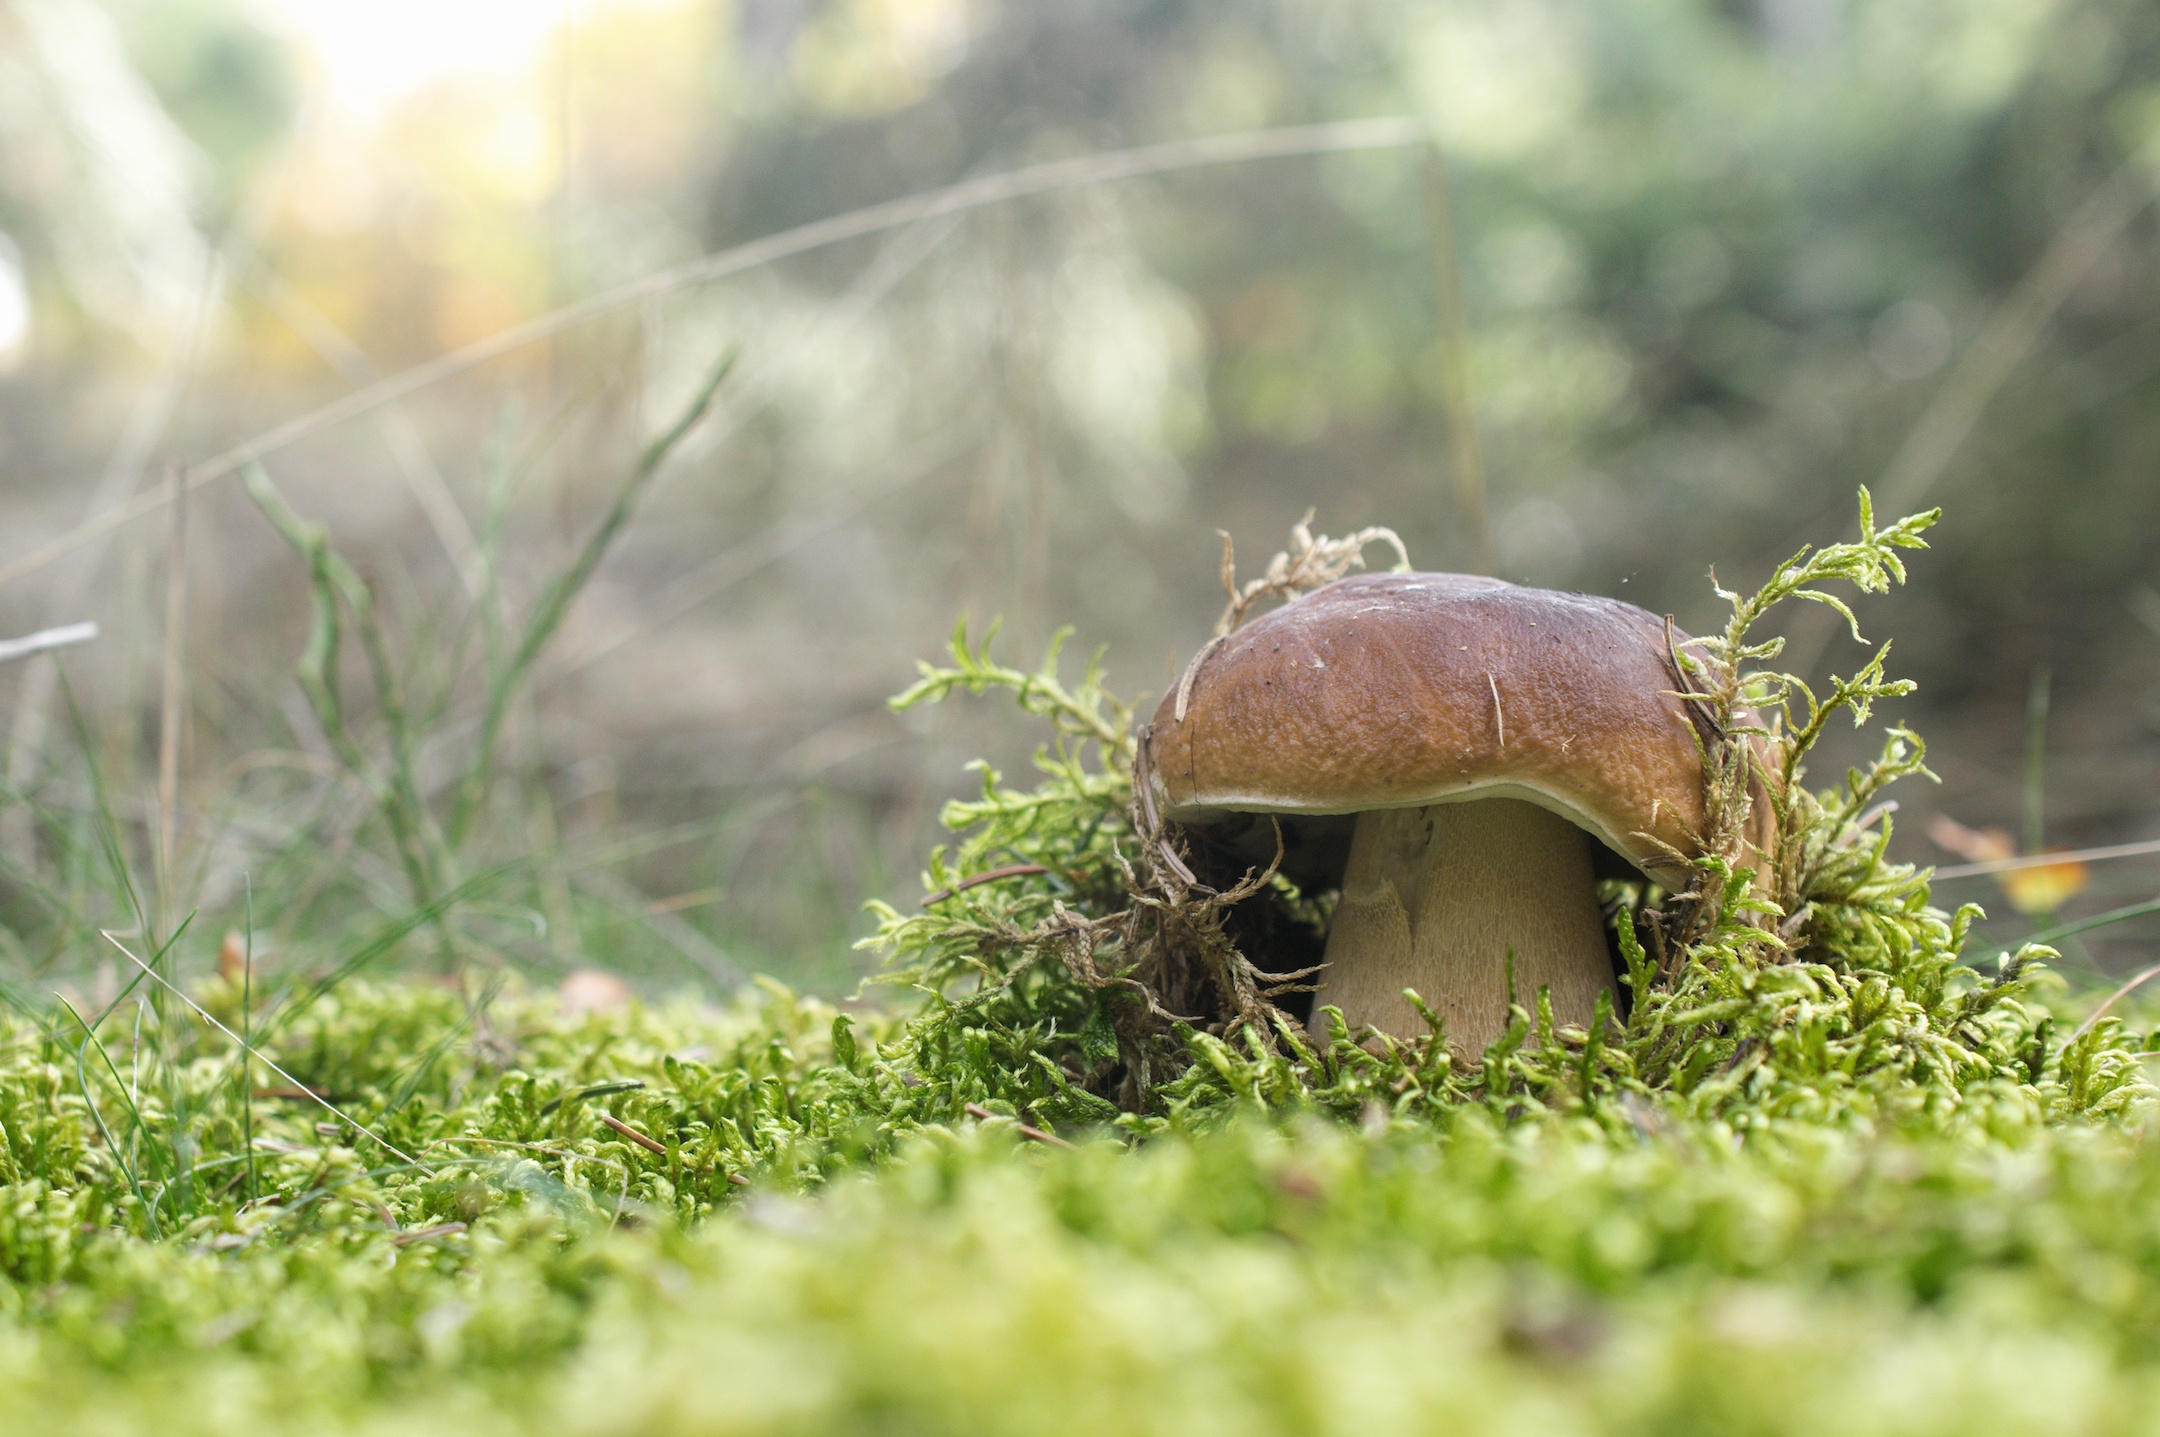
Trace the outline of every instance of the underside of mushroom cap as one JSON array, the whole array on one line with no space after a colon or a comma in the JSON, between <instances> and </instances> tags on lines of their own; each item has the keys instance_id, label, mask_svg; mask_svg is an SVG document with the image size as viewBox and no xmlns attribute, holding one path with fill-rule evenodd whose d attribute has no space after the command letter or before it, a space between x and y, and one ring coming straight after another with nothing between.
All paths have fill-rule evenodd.
<instances>
[{"instance_id":1,"label":"underside of mushroom cap","mask_svg":"<svg viewBox=\"0 0 2160 1437\"><path fill-rule=\"evenodd\" d=\"M1670 883L1685 879L1681 859L1700 852L1706 814L1701 745L1672 664L1665 621L1624 602L1461 575L1410 573L1355 576L1318 589L1242 627L1209 653L1191 683L1182 718L1175 691L1157 709L1148 740L1151 777L1164 818L1201 825L1233 814L1334 815L1498 797L1525 799L1570 819L1642 872Z\"/></svg>"}]
</instances>

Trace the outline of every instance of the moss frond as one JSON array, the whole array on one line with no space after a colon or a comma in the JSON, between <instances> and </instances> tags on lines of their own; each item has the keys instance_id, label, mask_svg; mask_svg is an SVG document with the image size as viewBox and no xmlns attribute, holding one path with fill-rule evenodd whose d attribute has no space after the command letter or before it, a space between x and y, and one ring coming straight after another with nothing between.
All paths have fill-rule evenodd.
<instances>
[{"instance_id":1,"label":"moss frond","mask_svg":"<svg viewBox=\"0 0 2160 1437\"><path fill-rule=\"evenodd\" d=\"M1431 1113L1469 1103L1514 1120L1534 1112L1586 1113L1625 1123L1632 1104L1658 1103L1748 1132L1791 1120L1838 1123L2023 1107L2039 1113L2111 1113L2148 1094L2122 1033L2097 1025L2070 1044L2054 1039L2050 1011L2031 991L2053 950L2029 946L1983 973L1960 958L1976 908L1949 915L1932 905L1926 873L1890 859L1892 783L1928 774L1921 739L1902 725L1886 730L1880 757L1821 792L1806 788L1805 757L1838 713L1866 726L1877 703L1913 689L1885 672L1888 644L1822 694L1772 666L1784 641L1755 637L1761 623L1787 600L1828 604L1859 629L1838 583L1871 595L1905 580L1904 552L1923 548L1937 510L1878 527L1863 489L1858 541L1799 550L1751 594L1716 588L1732 612L1720 634L1672 645L1676 677L1702 722L1709 829L1687 893L1641 893L1614 914L1631 1000L1627 1017L1602 1007L1592 1031L1556 1027L1541 996L1530 994L1501 1039L1469 1069L1451 1063L1438 1029L1412 1042L1332 1026L1327 1043L1314 1042L1271 1001L1300 975L1265 974L1235 947L1223 910L1281 883L1260 872L1226 895L1201 887L1134 798L1129 710L1105 690L1099 653L1071 691L1056 676L1060 637L1034 672L1002 666L956 631L950 667L929 667L896 706L1000 689L1054 730L1036 761L1042 781L1023 793L985 769L983 798L946 809L958 845L934 851L924 881L934 898L912 916L881 905L874 945L891 955L890 978L927 990L933 1000L901 1039L926 1070L967 1052L1007 1055L977 1085L1040 1115L1115 1098L1139 1131L1251 1106ZM1302 553L1325 547L1301 527Z\"/></svg>"}]
</instances>

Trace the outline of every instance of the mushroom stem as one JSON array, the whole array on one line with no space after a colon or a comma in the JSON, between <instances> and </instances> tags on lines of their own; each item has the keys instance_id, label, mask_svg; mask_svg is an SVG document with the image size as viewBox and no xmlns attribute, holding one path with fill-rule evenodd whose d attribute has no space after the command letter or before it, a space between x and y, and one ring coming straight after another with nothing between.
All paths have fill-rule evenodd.
<instances>
[{"instance_id":1,"label":"mushroom stem","mask_svg":"<svg viewBox=\"0 0 2160 1437\"><path fill-rule=\"evenodd\" d=\"M1425 1025L1401 992L1413 988L1443 1020L1451 1047L1473 1058L1504 1033L1508 1017L1507 959L1512 950L1515 1001L1533 1010L1540 989L1549 989L1556 1023L1588 1027L1598 994L1614 991L1614 979L1595 892L1588 835L1568 820L1527 801L1483 799L1416 808L1376 810L1358 814L1340 899L1330 929L1312 1028L1323 1035L1322 1007L1340 1007L1353 1032L1368 1024L1397 1037L1415 1036Z\"/></svg>"}]
</instances>

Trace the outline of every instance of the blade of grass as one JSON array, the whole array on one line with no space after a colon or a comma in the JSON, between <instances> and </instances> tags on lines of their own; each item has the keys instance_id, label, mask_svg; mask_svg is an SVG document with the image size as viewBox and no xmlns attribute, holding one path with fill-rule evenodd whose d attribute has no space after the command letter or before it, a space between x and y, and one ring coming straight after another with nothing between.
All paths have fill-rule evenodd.
<instances>
[{"instance_id":1,"label":"blade of grass","mask_svg":"<svg viewBox=\"0 0 2160 1437\"><path fill-rule=\"evenodd\" d=\"M2050 704L2051 672L2046 663L2034 666L2029 680L2023 782L2024 849L2027 854L2038 854L2044 847L2044 782L2046 735Z\"/></svg>"},{"instance_id":2,"label":"blade of grass","mask_svg":"<svg viewBox=\"0 0 2160 1437\"><path fill-rule=\"evenodd\" d=\"M183 467L172 467L167 486L170 495L159 734L157 792L159 824L156 871L160 923L168 922L173 908L175 859L179 832L178 787L182 731L185 715L185 631L187 596L187 499Z\"/></svg>"},{"instance_id":3,"label":"blade of grass","mask_svg":"<svg viewBox=\"0 0 2160 1437\"><path fill-rule=\"evenodd\" d=\"M551 664L542 685L558 682L634 640L673 621L794 550L822 532L864 514L877 505L934 476L980 441L983 425L955 425L939 442L891 467L862 486L849 501L800 521L778 523L724 550L664 586L636 617L618 630Z\"/></svg>"},{"instance_id":4,"label":"blade of grass","mask_svg":"<svg viewBox=\"0 0 2160 1437\"><path fill-rule=\"evenodd\" d=\"M138 976L121 988L112 1001L99 1011L91 1026L95 1029L128 1001L142 981ZM191 924L193 914L182 920L171 937L154 952L150 960L154 964L162 962Z\"/></svg>"},{"instance_id":5,"label":"blade of grass","mask_svg":"<svg viewBox=\"0 0 2160 1437\"><path fill-rule=\"evenodd\" d=\"M482 588L477 538L413 419L394 401L379 408L373 416L374 427L456 571L469 597L477 602ZM361 388L382 378L380 370L354 341L258 252L241 268L241 282L270 308L320 359L348 383Z\"/></svg>"},{"instance_id":6,"label":"blade of grass","mask_svg":"<svg viewBox=\"0 0 2160 1437\"><path fill-rule=\"evenodd\" d=\"M1998 873L2074 862L2085 863L2160 853L2160 840L2148 840L2131 843L2049 853L2040 853L1952 866L1933 870L1932 879L1937 881Z\"/></svg>"},{"instance_id":7,"label":"blade of grass","mask_svg":"<svg viewBox=\"0 0 2160 1437\"><path fill-rule=\"evenodd\" d=\"M325 528L300 516L259 465L250 465L242 476L248 495L272 525L302 556L309 569L314 620L297 673L312 710L342 762L371 791L390 829L416 905L430 906L439 890L438 869L446 861L414 782L412 737L396 672L378 621L372 587L330 546ZM387 773L369 757L347 722L338 676L338 656L342 633L339 600L354 614L389 740L390 760Z\"/></svg>"},{"instance_id":8,"label":"blade of grass","mask_svg":"<svg viewBox=\"0 0 2160 1437\"><path fill-rule=\"evenodd\" d=\"M605 1081L579 1089L546 1102L537 1111L537 1115L544 1117L560 1109L594 1097L615 1095L624 1092L640 1090L648 1086L643 1079L621 1079Z\"/></svg>"},{"instance_id":9,"label":"blade of grass","mask_svg":"<svg viewBox=\"0 0 2160 1437\"><path fill-rule=\"evenodd\" d=\"M204 1021L241 1047L243 1052L261 1062L310 1099L359 1132L365 1135L403 1162L413 1164L422 1171L431 1171L376 1132L329 1101L249 1044L175 985L170 982L122 944L114 934L105 931L101 936L139 968L142 972L185 1005Z\"/></svg>"},{"instance_id":10,"label":"blade of grass","mask_svg":"<svg viewBox=\"0 0 2160 1437\"><path fill-rule=\"evenodd\" d=\"M1458 521L1468 537L1470 571L1489 574L1494 566L1485 478L1477 438L1469 375L1467 333L1446 170L1437 144L1428 147L1425 174L1427 240L1431 255L1439 346L1442 359L1441 394L1448 434L1450 465Z\"/></svg>"},{"instance_id":11,"label":"blade of grass","mask_svg":"<svg viewBox=\"0 0 2160 1437\"><path fill-rule=\"evenodd\" d=\"M2152 978L2160 975L2160 964L2155 964L2138 972L2119 986L2082 1021L2065 1046L2073 1045L2090 1031L2118 1000L2122 999Z\"/></svg>"},{"instance_id":12,"label":"blade of grass","mask_svg":"<svg viewBox=\"0 0 2160 1437\"><path fill-rule=\"evenodd\" d=\"M2056 925L2037 931L2020 941L2017 948L2035 944L2048 945L2059 939L2073 936L2139 917L2160 912L2160 898L2155 898L2067 923ZM2016 950L2006 945L1981 956L1972 961L1982 962L2003 957Z\"/></svg>"},{"instance_id":13,"label":"blade of grass","mask_svg":"<svg viewBox=\"0 0 2160 1437\"><path fill-rule=\"evenodd\" d=\"M649 444L600 522L567 569L555 576L543 590L509 659L492 678L474 756L444 831L453 850L461 844L490 776L504 718L539 654L558 629L570 605L586 585L671 454L705 416L737 358L732 351L721 360L673 424Z\"/></svg>"},{"instance_id":14,"label":"blade of grass","mask_svg":"<svg viewBox=\"0 0 2160 1437\"><path fill-rule=\"evenodd\" d=\"M69 683L62 671L59 682L69 720L84 756L93 802L91 818L100 852L105 862L107 876L144 933L151 933L150 918L143 906L124 852L92 736Z\"/></svg>"},{"instance_id":15,"label":"blade of grass","mask_svg":"<svg viewBox=\"0 0 2160 1437\"><path fill-rule=\"evenodd\" d=\"M254 1141L253 1087L249 1058L252 1048L252 949L253 929L252 876L247 874L244 878L245 890L242 977L242 1054L239 1077L243 1116L243 1138L246 1145L248 1201L253 1202L259 1193L259 1181Z\"/></svg>"},{"instance_id":16,"label":"blade of grass","mask_svg":"<svg viewBox=\"0 0 2160 1437\"><path fill-rule=\"evenodd\" d=\"M83 1030L84 1042L75 1046L75 1057L79 1088L107 1150L121 1170L143 1211L153 1238L162 1237L155 1211L144 1194L137 1171L125 1154L105 1118L90 1086L85 1049L94 1045L126 1101L126 1085L119 1077L117 1069L92 1027L63 995L57 995L59 1003ZM130 1109L139 1127L140 1117L129 1100Z\"/></svg>"},{"instance_id":17,"label":"blade of grass","mask_svg":"<svg viewBox=\"0 0 2160 1437\"><path fill-rule=\"evenodd\" d=\"M289 998L266 1016L258 1032L258 1038L274 1034L289 1015L301 1011L395 947L401 940L528 861L520 857L476 873L455 888L439 896L432 904L420 907L393 922L298 996Z\"/></svg>"}]
</instances>

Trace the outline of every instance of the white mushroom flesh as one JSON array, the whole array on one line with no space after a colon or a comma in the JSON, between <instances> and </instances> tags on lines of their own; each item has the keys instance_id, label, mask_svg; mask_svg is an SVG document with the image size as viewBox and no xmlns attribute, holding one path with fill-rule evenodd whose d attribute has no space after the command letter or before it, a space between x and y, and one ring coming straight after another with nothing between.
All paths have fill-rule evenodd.
<instances>
[{"instance_id":1,"label":"white mushroom flesh","mask_svg":"<svg viewBox=\"0 0 2160 1437\"><path fill-rule=\"evenodd\" d=\"M1557 1024L1589 1027L1599 994L1614 992L1614 977L1595 891L1589 836L1565 818L1526 801L1492 798L1421 807L1369 811L1358 816L1314 1008L1313 1031L1325 1036L1323 1007L1340 1007L1353 1032L1368 1024L1398 1037L1418 1033L1425 1025L1402 992L1412 988L1444 1021L1449 1042L1458 1053L1474 1059L1504 1032L1508 1019L1510 953L1516 1002L1534 1012L1540 990L1549 991Z\"/></svg>"}]
</instances>

